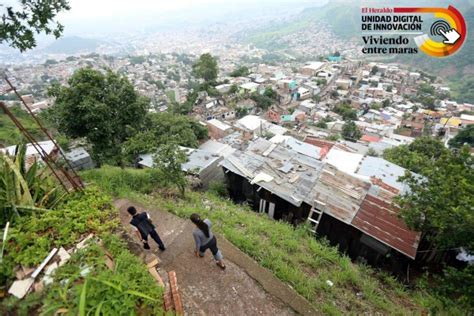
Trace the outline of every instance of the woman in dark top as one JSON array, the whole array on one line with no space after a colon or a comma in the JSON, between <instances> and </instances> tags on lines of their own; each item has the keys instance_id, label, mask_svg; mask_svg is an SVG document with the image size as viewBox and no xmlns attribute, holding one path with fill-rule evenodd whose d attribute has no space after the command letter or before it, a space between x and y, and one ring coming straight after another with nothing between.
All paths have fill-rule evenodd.
<instances>
[{"instance_id":1,"label":"woman in dark top","mask_svg":"<svg viewBox=\"0 0 474 316\"><path fill-rule=\"evenodd\" d=\"M227 268L223 262L223 256L221 252L217 247L217 242L215 237L211 231L211 227L212 223L209 219L202 220L198 214L192 214L190 218L192 222L196 225L196 227L193 232L193 236L195 241L195 255L198 256L203 257L206 250L210 249L213 255L217 265L222 269Z\"/></svg>"}]
</instances>

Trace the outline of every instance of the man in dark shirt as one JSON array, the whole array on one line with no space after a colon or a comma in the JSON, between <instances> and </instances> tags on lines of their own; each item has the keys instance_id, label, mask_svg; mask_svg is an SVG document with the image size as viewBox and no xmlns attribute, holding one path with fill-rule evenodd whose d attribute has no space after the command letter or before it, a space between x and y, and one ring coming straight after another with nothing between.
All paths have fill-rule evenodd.
<instances>
[{"instance_id":1,"label":"man in dark shirt","mask_svg":"<svg viewBox=\"0 0 474 316\"><path fill-rule=\"evenodd\" d=\"M158 244L160 250L163 251L166 249L160 237L156 231L154 226L151 221L149 214L147 212L137 213L136 207L130 206L127 210L130 215L132 216L132 220L130 222L139 239L142 240L145 249L150 249L147 239L149 234L154 241Z\"/></svg>"}]
</instances>

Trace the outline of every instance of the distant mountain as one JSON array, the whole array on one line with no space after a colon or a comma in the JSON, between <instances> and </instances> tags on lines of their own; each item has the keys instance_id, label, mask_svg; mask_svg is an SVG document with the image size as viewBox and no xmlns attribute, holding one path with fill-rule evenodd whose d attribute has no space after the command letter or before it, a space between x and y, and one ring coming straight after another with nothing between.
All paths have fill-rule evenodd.
<instances>
[{"instance_id":1,"label":"distant mountain","mask_svg":"<svg viewBox=\"0 0 474 316\"><path fill-rule=\"evenodd\" d=\"M330 26L334 34L344 39L348 39L355 36L360 28L360 5L347 2L342 3L338 1L334 1L323 6L318 6L305 8L299 13L279 21L276 21L254 29L241 34L241 39L258 47L270 49L281 48L283 49L287 47L276 47L274 42L283 36L295 33L309 27L315 22L322 22Z\"/></svg>"},{"instance_id":2,"label":"distant mountain","mask_svg":"<svg viewBox=\"0 0 474 316\"><path fill-rule=\"evenodd\" d=\"M309 7L299 13L280 22L274 22L246 33L242 37L246 42L254 44L258 47L270 49L274 52L289 48L276 45L279 37L290 35L308 27L311 23L317 21L326 23L337 37L346 40L354 39L362 44L360 36L361 32L360 11L361 7L386 7L401 6L414 7L446 7L453 4L463 15L467 24L468 36L461 50L454 55L446 58L435 58L427 56L422 53L415 55L403 55L383 56L380 60L386 62L396 62L408 64L419 69L447 79L452 89L452 97L461 102L474 103L474 35L474 0L419 0L415 3L411 0L398 0L396 3L392 2L383 4L378 0L348 1L333 1L321 7ZM369 60L376 60L378 56L371 56Z\"/></svg>"},{"instance_id":3,"label":"distant mountain","mask_svg":"<svg viewBox=\"0 0 474 316\"><path fill-rule=\"evenodd\" d=\"M100 46L106 43L106 42L99 40L74 36L72 37L66 37L58 39L48 46L43 50L44 53L57 54L69 54L88 53L93 52Z\"/></svg>"}]
</instances>

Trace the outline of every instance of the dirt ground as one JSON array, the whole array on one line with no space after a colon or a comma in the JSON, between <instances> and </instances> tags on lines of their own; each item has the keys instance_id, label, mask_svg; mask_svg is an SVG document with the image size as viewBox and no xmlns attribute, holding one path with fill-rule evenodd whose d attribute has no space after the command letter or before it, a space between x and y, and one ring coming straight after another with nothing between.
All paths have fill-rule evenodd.
<instances>
[{"instance_id":1,"label":"dirt ground","mask_svg":"<svg viewBox=\"0 0 474 316\"><path fill-rule=\"evenodd\" d=\"M134 249L140 251L140 256L147 256L151 253L156 254L162 261L158 270L165 280L167 271L175 270L176 272L186 315L288 315L303 314L310 315L315 313L310 304L290 288L277 279L267 270L263 268L221 236L217 236L218 246L223 253L227 269L223 270L216 266L211 253L207 252L204 258L197 258L194 254L194 241L192 236L193 224L172 214L155 209L147 209L167 249L162 253L154 242L149 239L151 250L146 251L136 246L141 244L138 239L134 237L135 244ZM126 211L127 207L131 205L128 200L118 200L114 203L120 212L120 217L130 237L132 232L129 226L130 217ZM144 211L141 205L133 204L140 211Z\"/></svg>"}]
</instances>

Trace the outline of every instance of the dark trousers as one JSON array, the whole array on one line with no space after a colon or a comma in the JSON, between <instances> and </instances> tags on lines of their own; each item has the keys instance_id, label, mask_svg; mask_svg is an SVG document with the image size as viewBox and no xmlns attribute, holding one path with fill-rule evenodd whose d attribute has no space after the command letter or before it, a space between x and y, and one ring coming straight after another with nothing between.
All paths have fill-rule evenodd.
<instances>
[{"instance_id":1,"label":"dark trousers","mask_svg":"<svg viewBox=\"0 0 474 316\"><path fill-rule=\"evenodd\" d=\"M223 258L223 256L217 246L217 242L215 236L206 244L201 246L200 247L199 252L201 257L203 257L206 250L209 249L210 249L216 261L217 260L222 260Z\"/></svg>"},{"instance_id":2,"label":"dark trousers","mask_svg":"<svg viewBox=\"0 0 474 316\"><path fill-rule=\"evenodd\" d=\"M154 228L150 233L149 235L158 245L160 249L164 249L165 247L160 237ZM148 241L148 236L145 236L143 239L146 241Z\"/></svg>"}]
</instances>

